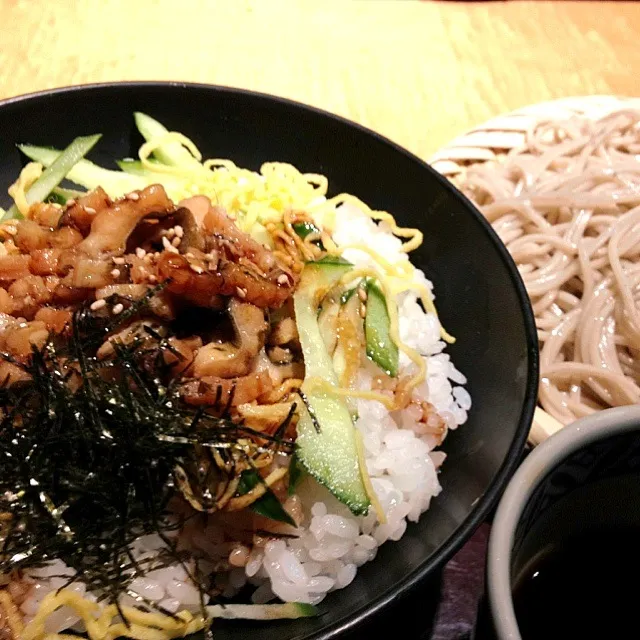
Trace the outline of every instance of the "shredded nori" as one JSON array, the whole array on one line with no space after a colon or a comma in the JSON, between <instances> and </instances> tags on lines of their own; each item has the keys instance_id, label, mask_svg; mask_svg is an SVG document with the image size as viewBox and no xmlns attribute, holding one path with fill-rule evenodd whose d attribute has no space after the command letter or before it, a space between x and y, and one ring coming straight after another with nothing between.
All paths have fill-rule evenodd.
<instances>
[{"instance_id":1,"label":"shredded nori","mask_svg":"<svg viewBox=\"0 0 640 640\"><path fill-rule=\"evenodd\" d=\"M166 340L151 331L127 344L114 342L113 356L103 361L95 353L108 335L138 313L148 299L130 304L118 318L100 316L85 308L76 312L64 338L55 335L41 349L35 348L28 362L17 362L9 353L0 356L22 367L31 377L27 383L0 386L0 574L39 566L57 558L77 572L68 582L79 579L104 599L117 604L119 597L128 591L131 580L149 570L186 560L170 532L184 524L168 517L169 502L175 497L174 468L197 464L197 450L222 451L225 460L234 459L230 451L249 458L269 449L290 453L292 444L233 423L224 412L215 414L183 404L165 362ZM159 534L167 549L152 560L141 562L130 552L133 540L147 534ZM204 594L205 577L192 575L194 582Z\"/></svg>"}]
</instances>

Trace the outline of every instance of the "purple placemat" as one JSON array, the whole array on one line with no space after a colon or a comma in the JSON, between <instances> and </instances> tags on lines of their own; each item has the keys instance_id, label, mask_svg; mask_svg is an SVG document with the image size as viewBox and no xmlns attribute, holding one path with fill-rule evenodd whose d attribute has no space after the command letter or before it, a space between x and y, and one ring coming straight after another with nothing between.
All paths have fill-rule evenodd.
<instances>
[{"instance_id":1,"label":"purple placemat","mask_svg":"<svg viewBox=\"0 0 640 640\"><path fill-rule=\"evenodd\" d=\"M432 631L429 640L463 640L471 637L475 625L479 604L483 594L487 546L489 534L489 524L483 524L474 535L443 569L441 594Z\"/></svg>"}]
</instances>

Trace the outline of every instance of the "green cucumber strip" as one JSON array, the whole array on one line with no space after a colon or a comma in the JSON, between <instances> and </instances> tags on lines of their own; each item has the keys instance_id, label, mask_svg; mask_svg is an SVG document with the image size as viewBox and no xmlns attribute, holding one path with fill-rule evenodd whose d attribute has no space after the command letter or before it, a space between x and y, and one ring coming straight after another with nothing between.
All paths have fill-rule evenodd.
<instances>
[{"instance_id":1,"label":"green cucumber strip","mask_svg":"<svg viewBox=\"0 0 640 640\"><path fill-rule=\"evenodd\" d=\"M80 198L86 195L87 192L70 189L59 187L57 187L51 192L61 199L64 198L66 203L67 200Z\"/></svg>"},{"instance_id":2,"label":"green cucumber strip","mask_svg":"<svg viewBox=\"0 0 640 640\"><path fill-rule=\"evenodd\" d=\"M118 197L133 191L142 189L152 183L145 178L103 168L83 158L67 173L66 178L72 182L91 190L100 186L112 197ZM28 157L33 160L39 162L48 167L54 163L60 154L58 150L30 145L18 145L19 149Z\"/></svg>"},{"instance_id":3,"label":"green cucumber strip","mask_svg":"<svg viewBox=\"0 0 640 640\"><path fill-rule=\"evenodd\" d=\"M297 526L291 517L286 511L273 492L270 488L266 487L266 493L248 507L253 511L268 518L288 524L294 527ZM261 482L261 478L255 470L251 469L243 472L241 475L237 490L237 495L243 495L247 493L255 487Z\"/></svg>"},{"instance_id":4,"label":"green cucumber strip","mask_svg":"<svg viewBox=\"0 0 640 640\"><path fill-rule=\"evenodd\" d=\"M389 375L394 378L398 375L399 359L399 352L397 344L390 337L390 319L387 306L388 302L380 288L370 278L366 282L367 298L365 320L365 336L367 356Z\"/></svg>"},{"instance_id":5,"label":"green cucumber strip","mask_svg":"<svg viewBox=\"0 0 640 640\"><path fill-rule=\"evenodd\" d=\"M131 175L144 176L154 175L153 176L164 175L160 172L154 172L150 169L142 164L141 160L125 159L115 161L121 171ZM162 164L153 160L149 160L150 164L162 166Z\"/></svg>"},{"instance_id":6,"label":"green cucumber strip","mask_svg":"<svg viewBox=\"0 0 640 640\"><path fill-rule=\"evenodd\" d=\"M312 233L320 233L320 230L317 226L310 222L298 222L291 225L295 232L300 238L304 239Z\"/></svg>"},{"instance_id":7,"label":"green cucumber strip","mask_svg":"<svg viewBox=\"0 0 640 640\"><path fill-rule=\"evenodd\" d=\"M211 618L261 620L294 619L308 617L313 617L318 615L318 610L314 605L303 603L286 603L284 604L246 605L245 604L211 605L206 607L207 614Z\"/></svg>"},{"instance_id":8,"label":"green cucumber strip","mask_svg":"<svg viewBox=\"0 0 640 640\"><path fill-rule=\"evenodd\" d=\"M178 142L167 142L154 150L153 155L160 162L168 165L177 166L195 166L202 168L201 163L186 149ZM167 134L169 131L158 121L146 114L137 111L134 115L135 123L140 133L147 142Z\"/></svg>"},{"instance_id":9,"label":"green cucumber strip","mask_svg":"<svg viewBox=\"0 0 640 640\"><path fill-rule=\"evenodd\" d=\"M30 187L25 194L27 202L31 204L44 201L55 187L66 178L73 168L95 145L101 137L101 133L95 135L78 137L50 163L40 176ZM5 218L12 218L21 217L17 208L14 204L6 213Z\"/></svg>"},{"instance_id":10,"label":"green cucumber strip","mask_svg":"<svg viewBox=\"0 0 640 640\"><path fill-rule=\"evenodd\" d=\"M340 303L342 306L346 304L351 298L355 293L357 289L357 287L353 287L353 288L345 290L342 294L340 298Z\"/></svg>"},{"instance_id":11,"label":"green cucumber strip","mask_svg":"<svg viewBox=\"0 0 640 640\"><path fill-rule=\"evenodd\" d=\"M305 365L305 377L301 390L308 410L302 412L297 427L297 456L308 472L328 489L356 515L367 513L370 503L362 478L355 437L355 429L348 408L342 399L318 388L312 381L319 378L337 387L338 380L329 354L324 343L317 320L317 309L314 299L317 291L332 286L351 266L347 264L330 264L317 262L307 264L303 272L300 284L294 296L294 309Z\"/></svg>"},{"instance_id":12,"label":"green cucumber strip","mask_svg":"<svg viewBox=\"0 0 640 640\"><path fill-rule=\"evenodd\" d=\"M84 192L56 187L48 196L45 201L51 203L56 203L61 205L65 205L70 200L79 198L87 194Z\"/></svg>"},{"instance_id":13,"label":"green cucumber strip","mask_svg":"<svg viewBox=\"0 0 640 640\"><path fill-rule=\"evenodd\" d=\"M129 175L145 181L146 184L161 184L169 191L182 192L185 180L178 176L169 174L162 170L156 171L145 166L138 160L127 159L115 161L123 173L123 175ZM148 161L153 165L164 167L166 166L154 160Z\"/></svg>"},{"instance_id":14,"label":"green cucumber strip","mask_svg":"<svg viewBox=\"0 0 640 640\"><path fill-rule=\"evenodd\" d=\"M332 266L353 267L353 264L349 262L341 256L327 255L319 260L306 262L307 265L312 266L324 266L322 265Z\"/></svg>"},{"instance_id":15,"label":"green cucumber strip","mask_svg":"<svg viewBox=\"0 0 640 640\"><path fill-rule=\"evenodd\" d=\"M67 198L66 198L59 194L54 190L49 195L45 200L46 203L57 204L64 206L66 204Z\"/></svg>"},{"instance_id":16,"label":"green cucumber strip","mask_svg":"<svg viewBox=\"0 0 640 640\"><path fill-rule=\"evenodd\" d=\"M316 225L311 222L299 222L291 224L295 233L303 240L312 233L320 233L321 231ZM324 250L324 245L319 238L311 242L315 245L322 250Z\"/></svg>"}]
</instances>

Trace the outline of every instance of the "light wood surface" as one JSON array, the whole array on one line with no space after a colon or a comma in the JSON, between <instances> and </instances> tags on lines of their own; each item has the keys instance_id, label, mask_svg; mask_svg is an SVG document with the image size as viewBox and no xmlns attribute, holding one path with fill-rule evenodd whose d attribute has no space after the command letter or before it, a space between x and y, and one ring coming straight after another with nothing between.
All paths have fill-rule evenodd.
<instances>
[{"instance_id":1,"label":"light wood surface","mask_svg":"<svg viewBox=\"0 0 640 640\"><path fill-rule=\"evenodd\" d=\"M228 0L0 0L0 98L62 85L128 79L167 79L217 83L269 92L306 102L348 117L373 128L426 158L456 135L500 113L531 103L562 96L598 93L629 94L639 91L640 51L636 41L640 28L640 3L612 2L447 2L326 0L306 2L287 0Z\"/></svg>"}]
</instances>

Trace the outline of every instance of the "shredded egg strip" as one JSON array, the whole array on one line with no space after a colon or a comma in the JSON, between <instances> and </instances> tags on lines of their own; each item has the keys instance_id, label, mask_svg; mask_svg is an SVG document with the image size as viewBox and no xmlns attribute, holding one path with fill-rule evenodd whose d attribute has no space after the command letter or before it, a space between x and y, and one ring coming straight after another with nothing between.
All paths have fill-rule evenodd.
<instances>
[{"instance_id":1,"label":"shredded egg strip","mask_svg":"<svg viewBox=\"0 0 640 640\"><path fill-rule=\"evenodd\" d=\"M373 220L383 222L389 225L391 231L395 236L408 239L408 241L402 245L402 251L408 253L416 249L422 244L423 238L423 234L419 229L399 227L391 214L385 211L379 211L373 210L365 203L355 196L346 193L342 193L331 198L325 201L309 207L311 212L318 209L322 210L328 208L333 209L342 204L351 203Z\"/></svg>"},{"instance_id":2,"label":"shredded egg strip","mask_svg":"<svg viewBox=\"0 0 640 640\"><path fill-rule=\"evenodd\" d=\"M167 640L192 634L204 628L210 622L200 616L196 616L185 610L171 616L153 612L145 612L133 607L122 606L121 610L128 621L128 625L118 619L119 613L116 605L110 605L101 610L100 605L72 591L64 589L50 592L43 600L36 615L24 629L20 637L21 640L62 640L70 636L63 634L51 634L44 631L47 618L59 608L65 606L69 607L82 619L90 640L114 640L120 637L127 637L133 640Z\"/></svg>"},{"instance_id":3,"label":"shredded egg strip","mask_svg":"<svg viewBox=\"0 0 640 640\"><path fill-rule=\"evenodd\" d=\"M26 193L30 186L41 176L43 169L42 164L34 162L29 162L22 170L16 182L9 187L8 193L13 199L21 215L26 218L30 208L29 204L26 197Z\"/></svg>"},{"instance_id":4,"label":"shredded egg strip","mask_svg":"<svg viewBox=\"0 0 640 640\"><path fill-rule=\"evenodd\" d=\"M17 639L21 638L23 628L22 618L15 603L7 590L4 589L0 591L0 606L7 622L12 636Z\"/></svg>"},{"instance_id":5,"label":"shredded egg strip","mask_svg":"<svg viewBox=\"0 0 640 640\"><path fill-rule=\"evenodd\" d=\"M361 472L361 477L367 494L374 509L379 523L383 525L387 523L386 515L373 486L371 478L367 470L364 443L362 434L356 427L355 434L356 449L359 461L359 465Z\"/></svg>"},{"instance_id":6,"label":"shredded egg strip","mask_svg":"<svg viewBox=\"0 0 640 640\"><path fill-rule=\"evenodd\" d=\"M336 386L324 379L319 377L310 377L306 383L309 390L317 390L337 396L342 397L347 397L378 401L385 406L388 410L392 411L396 409L395 403L391 397L373 391L353 389L349 389Z\"/></svg>"},{"instance_id":7,"label":"shredded egg strip","mask_svg":"<svg viewBox=\"0 0 640 640\"><path fill-rule=\"evenodd\" d=\"M172 199L177 200L193 195L206 195L215 203L225 207L229 213L235 216L238 225L244 232L250 232L256 223L281 222L284 212L291 209L304 209L309 202L326 200L328 182L326 177L315 173L304 174L290 164L278 162L267 162L262 165L259 173L237 167L232 161L223 159L210 159L201 163L201 153L190 139L177 132L170 132L142 145L139 151L139 157L143 166L158 177L160 173L167 177L166 190ZM156 149L169 142L182 144L191 154L195 162L179 165L165 165L151 160L151 156Z\"/></svg>"}]
</instances>

